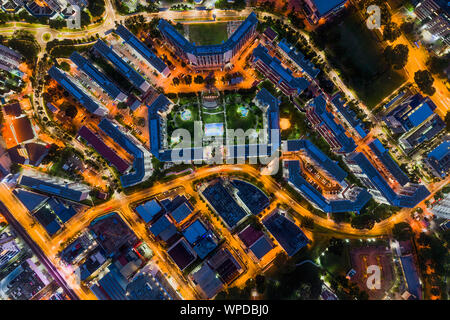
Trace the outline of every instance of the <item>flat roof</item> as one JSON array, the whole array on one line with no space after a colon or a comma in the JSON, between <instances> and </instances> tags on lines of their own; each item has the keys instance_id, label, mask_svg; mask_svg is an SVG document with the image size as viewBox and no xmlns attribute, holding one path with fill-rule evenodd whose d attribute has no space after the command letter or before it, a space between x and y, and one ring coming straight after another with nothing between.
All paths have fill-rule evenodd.
<instances>
[{"instance_id":1,"label":"flat roof","mask_svg":"<svg viewBox=\"0 0 450 320\"><path fill-rule=\"evenodd\" d=\"M14 133L17 143L21 143L35 138L35 134L30 121L27 116L21 116L23 117L13 119L12 122Z\"/></svg>"},{"instance_id":2,"label":"flat roof","mask_svg":"<svg viewBox=\"0 0 450 320\"><path fill-rule=\"evenodd\" d=\"M85 126L82 126L78 132L79 136L84 139L103 157L111 164L115 166L120 173L124 173L126 171L130 168L130 164L125 160L119 156L117 152L113 150L109 147L101 140L99 136L95 134L95 133Z\"/></svg>"}]
</instances>

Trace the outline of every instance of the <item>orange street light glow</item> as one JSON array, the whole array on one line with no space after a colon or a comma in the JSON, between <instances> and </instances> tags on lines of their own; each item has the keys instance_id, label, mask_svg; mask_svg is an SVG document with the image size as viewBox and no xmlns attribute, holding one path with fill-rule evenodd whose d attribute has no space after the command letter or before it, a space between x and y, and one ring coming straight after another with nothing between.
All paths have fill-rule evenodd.
<instances>
[{"instance_id":1,"label":"orange street light glow","mask_svg":"<svg viewBox=\"0 0 450 320\"><path fill-rule=\"evenodd\" d=\"M291 126L290 120L286 118L281 118L280 121L280 126L281 130L286 130L290 128Z\"/></svg>"}]
</instances>

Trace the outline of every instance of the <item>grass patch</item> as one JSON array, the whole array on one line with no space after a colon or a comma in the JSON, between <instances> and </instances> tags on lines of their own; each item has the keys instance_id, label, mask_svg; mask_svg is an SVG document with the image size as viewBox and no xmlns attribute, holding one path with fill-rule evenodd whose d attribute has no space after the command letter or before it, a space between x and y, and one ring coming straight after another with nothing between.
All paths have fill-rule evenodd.
<instances>
[{"instance_id":1,"label":"grass patch","mask_svg":"<svg viewBox=\"0 0 450 320\"><path fill-rule=\"evenodd\" d=\"M209 45L220 44L228 39L227 28L227 23L221 22L223 23L207 23L193 24L189 24L189 36L190 42L194 43L197 45Z\"/></svg>"},{"instance_id":2,"label":"grass patch","mask_svg":"<svg viewBox=\"0 0 450 320\"><path fill-rule=\"evenodd\" d=\"M405 80L401 74L390 69L383 57L382 47L378 44L374 33L366 28L365 21L361 20L357 12L354 10L347 13L343 19L334 23L327 24L317 30L314 35L314 39L319 47L324 48L327 56L332 66L337 69L345 83L351 87L362 101L370 108L374 107L401 85Z\"/></svg>"},{"instance_id":3,"label":"grass patch","mask_svg":"<svg viewBox=\"0 0 450 320\"><path fill-rule=\"evenodd\" d=\"M255 104L245 105L236 104L227 106L226 112L227 120L227 128L236 130L237 129L241 129L245 131L249 129L255 129L255 130L263 128L263 123L262 112ZM244 118L239 111L239 107L244 107L248 109L248 113Z\"/></svg>"}]
</instances>

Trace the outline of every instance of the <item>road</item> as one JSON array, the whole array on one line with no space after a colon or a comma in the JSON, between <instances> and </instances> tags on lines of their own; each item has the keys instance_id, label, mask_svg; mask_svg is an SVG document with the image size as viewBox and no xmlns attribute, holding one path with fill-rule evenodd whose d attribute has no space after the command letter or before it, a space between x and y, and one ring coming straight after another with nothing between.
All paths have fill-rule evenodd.
<instances>
[{"instance_id":1,"label":"road","mask_svg":"<svg viewBox=\"0 0 450 320\"><path fill-rule=\"evenodd\" d=\"M0 201L0 209L3 215L9 223L28 245L36 256L42 262L54 279L58 284L72 300L79 300L78 296L75 293L67 284L64 278L60 274L56 267L52 264L48 258L38 245L32 239L25 230L23 226L17 221L4 203Z\"/></svg>"},{"instance_id":2,"label":"road","mask_svg":"<svg viewBox=\"0 0 450 320\"><path fill-rule=\"evenodd\" d=\"M394 46L399 44L403 44L407 46L409 50L409 56L408 61L404 69L410 82L414 84L414 73L420 70L428 70L427 61L430 55L422 44L419 48L414 45L402 34L402 35L391 44ZM450 97L449 88L443 80L435 76L433 85L436 89L436 93L430 97L437 107L436 111L443 119L450 108ZM392 21L400 25L402 24L401 13L397 13L392 16Z\"/></svg>"},{"instance_id":3,"label":"road","mask_svg":"<svg viewBox=\"0 0 450 320\"><path fill-rule=\"evenodd\" d=\"M140 220L134 211L129 208L131 204L171 190L178 187L193 192L191 185L193 181L217 174L224 175L231 175L244 172L262 182L267 192L274 194L278 202L287 204L300 215L304 217L310 217L317 225L343 235L363 237L375 237L388 234L393 225L410 217L412 209L403 209L395 215L377 224L370 230L358 230L345 223L336 224L333 220L318 216L312 213L295 201L271 176L261 175L260 171L249 165L223 165L214 167L203 167L192 173L165 183L158 183L150 188L144 189L130 195L123 195L79 213L68 222L63 230L51 239L40 224L36 223L28 211L5 184L0 184L0 199L10 212L14 212L14 224L23 226L22 231L28 237L28 241L38 253L51 267L62 287L68 290L67 281L81 299L96 299L89 291L80 287L71 271L63 267L56 256L60 250L63 243L71 239L85 229L93 219L110 212L117 212L121 214L141 239L149 245L161 263L160 267L174 278L183 292L182 296L186 298L197 296L195 291L187 286L185 279L181 277L179 271L169 263L164 263L167 259L165 254L148 235L145 224ZM435 192L448 183L449 179L433 185L430 191ZM11 214L7 219L12 218Z\"/></svg>"}]
</instances>

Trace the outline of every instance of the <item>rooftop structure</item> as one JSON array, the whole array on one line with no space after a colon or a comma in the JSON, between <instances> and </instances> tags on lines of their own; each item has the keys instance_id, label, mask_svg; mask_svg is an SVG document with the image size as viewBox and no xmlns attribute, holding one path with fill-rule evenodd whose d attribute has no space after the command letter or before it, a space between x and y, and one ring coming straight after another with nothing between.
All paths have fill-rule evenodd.
<instances>
[{"instance_id":1,"label":"rooftop structure","mask_svg":"<svg viewBox=\"0 0 450 320\"><path fill-rule=\"evenodd\" d=\"M419 277L417 269L415 265L413 256L411 254L405 255L400 257L400 260L404 277L406 281L408 292L413 295L417 299L421 299L421 291L422 291Z\"/></svg>"},{"instance_id":2,"label":"rooftop structure","mask_svg":"<svg viewBox=\"0 0 450 320\"><path fill-rule=\"evenodd\" d=\"M426 160L425 158L425 163L429 166L433 173L436 177L440 177L442 178L446 176L448 171L450 168L450 139L446 139L445 141L440 144L429 153L428 154Z\"/></svg>"},{"instance_id":3,"label":"rooftop structure","mask_svg":"<svg viewBox=\"0 0 450 320\"><path fill-rule=\"evenodd\" d=\"M236 195L242 202L252 214L256 215L263 211L263 210L269 206L270 202L269 198L265 194L265 193L255 186L247 182L241 180L233 179L230 184L237 190Z\"/></svg>"},{"instance_id":4,"label":"rooftop structure","mask_svg":"<svg viewBox=\"0 0 450 320\"><path fill-rule=\"evenodd\" d=\"M139 215L144 221L146 223L148 223L153 220L153 219L156 215L162 211L162 208L156 199L155 199L148 201L136 207L136 210Z\"/></svg>"},{"instance_id":5,"label":"rooftop structure","mask_svg":"<svg viewBox=\"0 0 450 320\"><path fill-rule=\"evenodd\" d=\"M124 101L127 99L127 95L120 90L113 81L109 79L106 75L101 72L88 60L82 56L77 52L73 52L70 58L72 61L77 66L79 70L83 71L90 79L96 83L113 99L119 101Z\"/></svg>"},{"instance_id":6,"label":"rooftop structure","mask_svg":"<svg viewBox=\"0 0 450 320\"><path fill-rule=\"evenodd\" d=\"M46 174L34 171L25 171L21 176L18 181L18 185L34 190L68 199L74 201L80 201L85 200L91 191L89 187L85 185L78 183L66 180L58 177L50 176Z\"/></svg>"},{"instance_id":7,"label":"rooftop structure","mask_svg":"<svg viewBox=\"0 0 450 320\"><path fill-rule=\"evenodd\" d=\"M208 230L204 225L198 218L194 222L184 229L183 234L183 235L186 239L191 245L194 245L204 237L208 231Z\"/></svg>"},{"instance_id":8,"label":"rooftop structure","mask_svg":"<svg viewBox=\"0 0 450 320\"><path fill-rule=\"evenodd\" d=\"M224 284L217 275L217 274L207 263L203 263L201 267L197 270L193 271L192 276L193 282L199 287L201 291L207 299L211 299L222 289Z\"/></svg>"},{"instance_id":9,"label":"rooftop structure","mask_svg":"<svg viewBox=\"0 0 450 320\"><path fill-rule=\"evenodd\" d=\"M349 107L344 105L344 101L341 99L340 94L336 94L331 101L332 104L342 116L345 121L350 127L354 129L361 138L365 138L367 135L368 131L365 127L364 123L359 119L357 117L354 111L349 108Z\"/></svg>"},{"instance_id":10,"label":"rooftop structure","mask_svg":"<svg viewBox=\"0 0 450 320\"><path fill-rule=\"evenodd\" d=\"M383 119L388 127L395 133L404 133L416 128L426 121L429 117L433 115L436 108L436 106L429 97L424 97L419 94L417 94L402 102L395 108L386 114L386 115Z\"/></svg>"},{"instance_id":11,"label":"rooftop structure","mask_svg":"<svg viewBox=\"0 0 450 320\"><path fill-rule=\"evenodd\" d=\"M446 219L450 219L450 193L447 193L442 200L441 200L432 206L431 212L438 217Z\"/></svg>"},{"instance_id":12,"label":"rooftop structure","mask_svg":"<svg viewBox=\"0 0 450 320\"><path fill-rule=\"evenodd\" d=\"M49 146L44 144L31 142L32 143L27 143L23 146L19 145L9 149L7 149L12 162L28 165L35 166L39 166L43 159L45 158L49 151Z\"/></svg>"},{"instance_id":13,"label":"rooftop structure","mask_svg":"<svg viewBox=\"0 0 450 320\"><path fill-rule=\"evenodd\" d=\"M114 256L118 254L118 249L121 249L133 247L138 241L138 239L133 231L117 213L114 212L100 217L93 220L89 226L90 230L99 244L105 251L108 256Z\"/></svg>"},{"instance_id":14,"label":"rooftop structure","mask_svg":"<svg viewBox=\"0 0 450 320\"><path fill-rule=\"evenodd\" d=\"M262 221L264 225L267 229L274 237L290 257L297 253L300 249L306 246L310 241L305 235L299 227L294 223L278 212L276 210Z\"/></svg>"},{"instance_id":15,"label":"rooftop structure","mask_svg":"<svg viewBox=\"0 0 450 320\"><path fill-rule=\"evenodd\" d=\"M347 0L305 0L305 3L307 11L308 17L313 23L317 23L321 18L326 18L338 11L342 9L346 5Z\"/></svg>"},{"instance_id":16,"label":"rooftop structure","mask_svg":"<svg viewBox=\"0 0 450 320\"><path fill-rule=\"evenodd\" d=\"M311 141L307 140L288 140L286 143L286 151L291 152L303 151L314 163L322 168L334 179L342 185L348 174L338 165L337 161L333 161L326 155L315 145Z\"/></svg>"},{"instance_id":17,"label":"rooftop structure","mask_svg":"<svg viewBox=\"0 0 450 320\"><path fill-rule=\"evenodd\" d=\"M258 229L251 225L249 225L237 235L245 245L255 256L259 260L263 258L273 247L272 242L267 238L262 230Z\"/></svg>"},{"instance_id":18,"label":"rooftop structure","mask_svg":"<svg viewBox=\"0 0 450 320\"><path fill-rule=\"evenodd\" d=\"M22 110L19 102L15 102L13 103L5 104L3 105L3 109L4 113L8 116L14 117L18 117L22 114Z\"/></svg>"},{"instance_id":19,"label":"rooftop structure","mask_svg":"<svg viewBox=\"0 0 450 320\"><path fill-rule=\"evenodd\" d=\"M381 142L377 138L369 144L370 148L385 167L397 181L400 185L404 186L406 184L410 182L408 177L401 169L398 165L393 159L389 153L388 149L385 149Z\"/></svg>"},{"instance_id":20,"label":"rooftop structure","mask_svg":"<svg viewBox=\"0 0 450 320\"><path fill-rule=\"evenodd\" d=\"M52 66L48 72L51 77L60 85L66 90L84 107L90 112L97 115L102 116L106 115L108 113L108 109L103 106L93 97L80 87L75 84L67 75L64 71L62 71L55 66Z\"/></svg>"},{"instance_id":21,"label":"rooftop structure","mask_svg":"<svg viewBox=\"0 0 450 320\"><path fill-rule=\"evenodd\" d=\"M18 247L14 237L12 237L5 233L1 233L0 236L0 268L2 268L7 264L15 257L21 252L20 248Z\"/></svg>"},{"instance_id":22,"label":"rooftop structure","mask_svg":"<svg viewBox=\"0 0 450 320\"><path fill-rule=\"evenodd\" d=\"M327 103L323 95L319 95L312 102L308 104L306 113L307 117L314 129L318 131L320 134L330 146L333 151L337 153L349 153L356 149L356 145L353 139L346 135L346 131L341 125L337 123L332 113L327 110Z\"/></svg>"},{"instance_id":23,"label":"rooftop structure","mask_svg":"<svg viewBox=\"0 0 450 320\"><path fill-rule=\"evenodd\" d=\"M105 117L98 125L101 130L114 140L117 144L134 157L133 164L133 171L121 176L120 179L123 187L126 188L141 183L150 177L153 171L150 152L146 149L129 134L125 133L116 125Z\"/></svg>"},{"instance_id":24,"label":"rooftop structure","mask_svg":"<svg viewBox=\"0 0 450 320\"><path fill-rule=\"evenodd\" d=\"M136 71L128 64L110 47L106 43L101 40L98 40L93 48L104 58L110 62L114 67L117 71L130 81L133 85L141 91L146 92L150 89L151 85Z\"/></svg>"},{"instance_id":25,"label":"rooftop structure","mask_svg":"<svg viewBox=\"0 0 450 320\"><path fill-rule=\"evenodd\" d=\"M174 49L177 55L191 65L194 69L211 69L222 68L234 58L256 33L256 26L258 22L256 14L252 12L242 24L237 29L229 39L222 44L203 46L197 46L191 43L187 40L167 21L163 19L159 20L158 28L164 38Z\"/></svg>"},{"instance_id":26,"label":"rooftop structure","mask_svg":"<svg viewBox=\"0 0 450 320\"><path fill-rule=\"evenodd\" d=\"M30 213L32 213L42 206L45 202L46 203L49 198L49 197L41 194L22 189L18 188L16 188L13 192L19 200L20 200Z\"/></svg>"},{"instance_id":27,"label":"rooftop structure","mask_svg":"<svg viewBox=\"0 0 450 320\"><path fill-rule=\"evenodd\" d=\"M212 231L209 231L201 237L203 238L199 240L193 248L197 255L200 259L203 259L210 254L213 250L217 248L219 242L217 238L213 233Z\"/></svg>"},{"instance_id":28,"label":"rooftop structure","mask_svg":"<svg viewBox=\"0 0 450 320\"><path fill-rule=\"evenodd\" d=\"M163 61L158 57L143 43L133 34L127 29L123 25L119 25L115 30L115 34L116 33L129 45L159 73L166 77L170 74L170 70L164 61Z\"/></svg>"},{"instance_id":29,"label":"rooftop structure","mask_svg":"<svg viewBox=\"0 0 450 320\"><path fill-rule=\"evenodd\" d=\"M278 44L278 47L283 55L284 56L294 63L294 65L308 75L311 79L315 79L320 72L320 70L315 67L313 63L305 58L304 54L297 50L290 44L288 43L286 39L282 39Z\"/></svg>"},{"instance_id":30,"label":"rooftop structure","mask_svg":"<svg viewBox=\"0 0 450 320\"><path fill-rule=\"evenodd\" d=\"M317 208L327 213L352 212L358 212L363 209L363 208L371 198L371 197L367 190L356 187L346 190L342 194L340 198L330 199L326 198L302 176L301 171L300 162L297 160L284 161L288 171L288 182L298 191L311 203Z\"/></svg>"},{"instance_id":31,"label":"rooftop structure","mask_svg":"<svg viewBox=\"0 0 450 320\"><path fill-rule=\"evenodd\" d=\"M10 48L3 45L0 45L0 69L5 71L10 72L17 70L18 70L18 67L22 60L22 55L19 53Z\"/></svg>"},{"instance_id":32,"label":"rooftop structure","mask_svg":"<svg viewBox=\"0 0 450 320\"><path fill-rule=\"evenodd\" d=\"M172 247L167 250L168 254L179 268L182 271L192 263L196 260L197 255L196 253L185 239L181 238L180 240L175 243Z\"/></svg>"},{"instance_id":33,"label":"rooftop structure","mask_svg":"<svg viewBox=\"0 0 450 320\"><path fill-rule=\"evenodd\" d=\"M270 56L268 49L260 44L253 52L253 62L257 70L263 74L285 94L289 96L301 94L310 84L305 78L298 78L293 76L290 70L282 66L281 62L278 58Z\"/></svg>"},{"instance_id":34,"label":"rooftop structure","mask_svg":"<svg viewBox=\"0 0 450 320\"><path fill-rule=\"evenodd\" d=\"M412 152L420 145L425 142L431 141L435 137L442 131L446 128L446 124L439 115L435 114L429 118L430 119L423 123L418 127L402 135L399 139L399 143L402 148L408 153Z\"/></svg>"},{"instance_id":35,"label":"rooftop structure","mask_svg":"<svg viewBox=\"0 0 450 320\"><path fill-rule=\"evenodd\" d=\"M211 268L211 269L215 271L223 282L228 285L237 278L243 269L242 267L236 259L232 254L227 248L223 248L218 251L208 260L208 264Z\"/></svg>"},{"instance_id":36,"label":"rooftop structure","mask_svg":"<svg viewBox=\"0 0 450 320\"><path fill-rule=\"evenodd\" d=\"M393 190L378 171L367 158L364 154L355 152L344 159L350 169L367 187L369 191L377 201L391 205L401 207L413 208L430 195L430 193L425 186L411 183L408 183L402 187L396 192Z\"/></svg>"},{"instance_id":37,"label":"rooftop structure","mask_svg":"<svg viewBox=\"0 0 450 320\"><path fill-rule=\"evenodd\" d=\"M29 119L26 115L21 116L21 117L13 119L11 123L11 130L17 144L26 143L32 141L35 137L36 135L33 127L30 120Z\"/></svg>"},{"instance_id":38,"label":"rooftop structure","mask_svg":"<svg viewBox=\"0 0 450 320\"><path fill-rule=\"evenodd\" d=\"M246 217L246 213L238 204L226 188L224 187L223 180L219 179L219 180L208 185L200 194L208 201L214 211L221 217L230 230L235 227Z\"/></svg>"},{"instance_id":39,"label":"rooftop structure","mask_svg":"<svg viewBox=\"0 0 450 320\"><path fill-rule=\"evenodd\" d=\"M92 292L96 295L99 300L127 300L126 291L126 287L128 282L118 271L114 266L110 266L107 273L102 276L98 281L97 279L97 284L95 284L90 288Z\"/></svg>"},{"instance_id":40,"label":"rooftop structure","mask_svg":"<svg viewBox=\"0 0 450 320\"><path fill-rule=\"evenodd\" d=\"M118 155L116 151L107 146L101 139L101 138L88 128L86 126L82 126L78 132L78 136L82 138L87 141L87 143L91 145L100 155L108 161L110 165L114 165L118 171L122 174L126 172L130 168L130 164Z\"/></svg>"},{"instance_id":41,"label":"rooftop structure","mask_svg":"<svg viewBox=\"0 0 450 320\"><path fill-rule=\"evenodd\" d=\"M84 233L79 237L77 238L65 248L61 253L61 257L63 261L69 264L74 264L81 260L88 251L90 246L93 244L93 240L88 233Z\"/></svg>"},{"instance_id":42,"label":"rooftop structure","mask_svg":"<svg viewBox=\"0 0 450 320\"><path fill-rule=\"evenodd\" d=\"M170 300L172 299L169 294L164 288L158 280L151 273L147 273L139 272L126 287L127 295L130 300Z\"/></svg>"}]
</instances>

